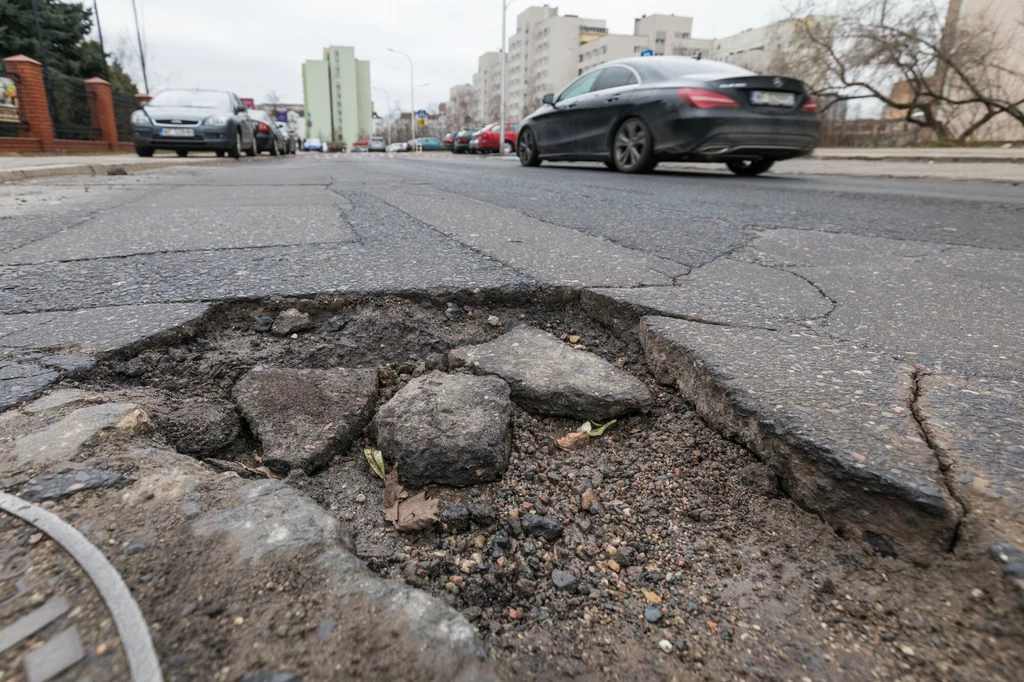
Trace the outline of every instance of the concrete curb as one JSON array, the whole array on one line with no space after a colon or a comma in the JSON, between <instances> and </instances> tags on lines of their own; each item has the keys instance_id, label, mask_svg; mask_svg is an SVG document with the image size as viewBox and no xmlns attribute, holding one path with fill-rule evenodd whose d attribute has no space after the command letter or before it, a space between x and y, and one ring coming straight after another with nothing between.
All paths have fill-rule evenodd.
<instances>
[{"instance_id":1,"label":"concrete curb","mask_svg":"<svg viewBox=\"0 0 1024 682\"><path fill-rule=\"evenodd\" d=\"M838 154L817 150L810 157L804 157L814 160L843 161L901 162L930 163L981 163L988 164L995 163L1024 164L1024 155L1017 157L992 157L960 155L954 153L935 155L909 154L910 155L894 154L873 155L869 154Z\"/></svg>"},{"instance_id":2,"label":"concrete curb","mask_svg":"<svg viewBox=\"0 0 1024 682\"><path fill-rule=\"evenodd\" d=\"M84 164L66 164L50 166L37 166L18 169L0 170L0 183L14 182L22 180L61 176L89 176L106 175L109 169L120 168L129 173L175 167L183 167L207 165L237 161L253 162L273 157L256 156L237 159L208 158L179 160L171 159L146 162L119 162Z\"/></svg>"}]
</instances>

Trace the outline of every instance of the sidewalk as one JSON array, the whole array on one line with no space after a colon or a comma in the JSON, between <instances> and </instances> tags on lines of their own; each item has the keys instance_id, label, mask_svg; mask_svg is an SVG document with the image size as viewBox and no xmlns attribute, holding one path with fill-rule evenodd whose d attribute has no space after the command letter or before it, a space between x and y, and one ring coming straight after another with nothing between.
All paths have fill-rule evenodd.
<instances>
[{"instance_id":1,"label":"sidewalk","mask_svg":"<svg viewBox=\"0 0 1024 682\"><path fill-rule=\"evenodd\" d=\"M185 166L232 162L233 159L216 157L212 152L206 154L181 158L173 154L162 155L146 158L131 154L40 156L0 156L0 183L34 178L67 175L105 175L111 169L120 168L126 171L152 170L173 166Z\"/></svg>"},{"instance_id":2,"label":"sidewalk","mask_svg":"<svg viewBox=\"0 0 1024 682\"><path fill-rule=\"evenodd\" d=\"M1024 147L1002 148L978 147L922 148L819 148L814 151L813 158L835 160L901 161L918 162L985 163L999 162L1006 163L1024 163Z\"/></svg>"}]
</instances>

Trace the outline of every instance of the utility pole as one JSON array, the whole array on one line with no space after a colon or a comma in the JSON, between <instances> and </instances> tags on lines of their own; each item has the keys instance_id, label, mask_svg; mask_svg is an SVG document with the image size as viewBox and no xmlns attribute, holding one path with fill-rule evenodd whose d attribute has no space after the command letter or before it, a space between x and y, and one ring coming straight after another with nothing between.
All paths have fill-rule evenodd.
<instances>
[{"instance_id":1,"label":"utility pole","mask_svg":"<svg viewBox=\"0 0 1024 682\"><path fill-rule=\"evenodd\" d=\"M132 0L132 5L140 56L140 60L146 93L149 94L150 90L149 91L148 77L146 67L145 57L139 24L136 6L136 0Z\"/></svg>"},{"instance_id":2,"label":"utility pole","mask_svg":"<svg viewBox=\"0 0 1024 682\"><path fill-rule=\"evenodd\" d=\"M94 6L94 14L96 19L96 23L101 51L103 63L105 78L109 83L110 79L109 65L107 63L102 31L98 9L98 0L94 0L93 4Z\"/></svg>"},{"instance_id":3,"label":"utility pole","mask_svg":"<svg viewBox=\"0 0 1024 682\"><path fill-rule=\"evenodd\" d=\"M498 155L504 155L505 151L505 115L506 79L505 75L506 69L506 17L508 4L508 0L501 0L502 4L502 17L500 59L500 101L499 124L499 136Z\"/></svg>"},{"instance_id":4,"label":"utility pole","mask_svg":"<svg viewBox=\"0 0 1024 682\"><path fill-rule=\"evenodd\" d=\"M416 138L415 129L415 114L416 112L414 102L414 78L413 63L411 57L403 52L401 52L392 48L387 48L387 50L401 55L406 57L409 62L410 70L410 139L413 140Z\"/></svg>"}]
</instances>

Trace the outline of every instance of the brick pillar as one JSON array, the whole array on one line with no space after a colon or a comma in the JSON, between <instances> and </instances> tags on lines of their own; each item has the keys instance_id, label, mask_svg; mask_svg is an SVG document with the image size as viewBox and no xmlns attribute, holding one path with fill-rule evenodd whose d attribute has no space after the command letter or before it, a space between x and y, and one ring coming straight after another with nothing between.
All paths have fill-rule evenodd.
<instances>
[{"instance_id":1,"label":"brick pillar","mask_svg":"<svg viewBox=\"0 0 1024 682\"><path fill-rule=\"evenodd\" d=\"M144 104L148 102L152 99L151 95L144 93L138 93L134 95L134 97L137 105L141 107Z\"/></svg>"},{"instance_id":2,"label":"brick pillar","mask_svg":"<svg viewBox=\"0 0 1024 682\"><path fill-rule=\"evenodd\" d=\"M92 126L100 131L100 139L109 144L112 151L117 149L118 141L118 135L110 84L103 79L96 77L84 80L85 89L89 95L89 102Z\"/></svg>"},{"instance_id":3,"label":"brick pillar","mask_svg":"<svg viewBox=\"0 0 1024 682\"><path fill-rule=\"evenodd\" d=\"M41 63L24 55L17 55L3 59L6 72L17 75L19 106L21 118L28 126L27 137L38 138L41 142L44 151L51 151L54 143L54 132L47 99Z\"/></svg>"}]
</instances>

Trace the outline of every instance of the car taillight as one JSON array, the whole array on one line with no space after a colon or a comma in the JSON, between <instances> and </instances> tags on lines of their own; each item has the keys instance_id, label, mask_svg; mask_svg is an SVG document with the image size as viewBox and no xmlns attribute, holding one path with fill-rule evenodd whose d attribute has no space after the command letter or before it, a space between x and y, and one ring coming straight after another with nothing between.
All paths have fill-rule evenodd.
<instances>
[{"instance_id":1,"label":"car taillight","mask_svg":"<svg viewBox=\"0 0 1024 682\"><path fill-rule=\"evenodd\" d=\"M677 90L677 94L679 98L688 104L697 108L704 109L725 107L728 108L739 108L739 104L735 99L724 94L712 91L699 89L686 88Z\"/></svg>"},{"instance_id":2,"label":"car taillight","mask_svg":"<svg viewBox=\"0 0 1024 682\"><path fill-rule=\"evenodd\" d=\"M815 100L809 96L807 100L802 106L800 110L803 112L818 114L819 110Z\"/></svg>"},{"instance_id":3,"label":"car taillight","mask_svg":"<svg viewBox=\"0 0 1024 682\"><path fill-rule=\"evenodd\" d=\"M260 122L257 127L258 132L268 132L270 131L269 127L266 123L262 122Z\"/></svg>"}]
</instances>

